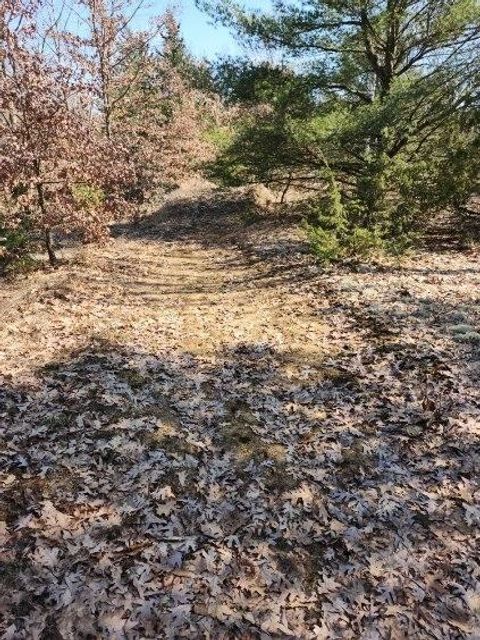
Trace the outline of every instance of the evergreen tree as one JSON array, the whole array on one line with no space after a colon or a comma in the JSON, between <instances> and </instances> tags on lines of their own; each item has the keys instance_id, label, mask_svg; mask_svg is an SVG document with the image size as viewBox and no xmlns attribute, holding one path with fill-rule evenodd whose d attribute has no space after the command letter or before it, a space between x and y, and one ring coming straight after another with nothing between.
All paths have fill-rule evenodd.
<instances>
[{"instance_id":1,"label":"evergreen tree","mask_svg":"<svg viewBox=\"0 0 480 640\"><path fill-rule=\"evenodd\" d=\"M272 12L249 12L227 1L201 3L219 20L234 28L245 40L265 48L282 59L282 65L241 66L234 77L233 97L240 86L243 96L264 106L244 119L235 138L220 159L215 171L234 180L282 182L291 178L303 187L320 188L329 187L332 171L348 213L350 224L381 231L384 236L401 233L419 219L419 214L447 205L463 203L475 187L478 170L478 112L480 9L479 0L307 0L275 3Z\"/></svg>"}]
</instances>

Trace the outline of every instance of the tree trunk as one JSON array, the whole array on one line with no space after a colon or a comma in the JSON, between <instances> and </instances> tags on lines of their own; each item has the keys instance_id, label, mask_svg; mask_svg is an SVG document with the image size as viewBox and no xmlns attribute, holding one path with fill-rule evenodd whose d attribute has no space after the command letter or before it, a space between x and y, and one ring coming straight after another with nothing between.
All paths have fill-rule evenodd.
<instances>
[{"instance_id":1,"label":"tree trunk","mask_svg":"<svg viewBox=\"0 0 480 640\"><path fill-rule=\"evenodd\" d=\"M49 227L44 227L44 239L50 265L55 267L57 263L57 259L54 251L53 244L53 240L51 230ZM38 203L42 216L43 220L45 221L47 217L47 208L43 188L43 184L40 182L36 185L38 197Z\"/></svg>"},{"instance_id":2,"label":"tree trunk","mask_svg":"<svg viewBox=\"0 0 480 640\"><path fill-rule=\"evenodd\" d=\"M50 265L54 268L57 264L57 258L54 251L53 246L53 241L52 234L50 229L45 229L45 244L49 260Z\"/></svg>"},{"instance_id":3,"label":"tree trunk","mask_svg":"<svg viewBox=\"0 0 480 640\"><path fill-rule=\"evenodd\" d=\"M281 198L280 200L280 204L284 204L286 196L291 184L292 177L292 173L290 173L287 180L286 184L282 192Z\"/></svg>"}]
</instances>

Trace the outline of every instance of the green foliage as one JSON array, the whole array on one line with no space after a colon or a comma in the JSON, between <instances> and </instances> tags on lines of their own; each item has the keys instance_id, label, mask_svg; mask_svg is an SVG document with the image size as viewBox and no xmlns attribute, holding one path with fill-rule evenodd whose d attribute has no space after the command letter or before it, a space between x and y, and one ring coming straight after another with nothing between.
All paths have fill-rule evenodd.
<instances>
[{"instance_id":1,"label":"green foliage","mask_svg":"<svg viewBox=\"0 0 480 640\"><path fill-rule=\"evenodd\" d=\"M329 185L325 193L319 198L311 200L306 207L306 231L313 251L321 263L327 264L345 259L361 260L376 254L387 253L393 255L400 255L410 248L412 240L411 234L403 232L386 231L385 226L379 225L366 227L361 225L361 221L364 217L364 209L361 203L353 199L344 202L339 188L332 174Z\"/></svg>"},{"instance_id":2,"label":"green foliage","mask_svg":"<svg viewBox=\"0 0 480 640\"><path fill-rule=\"evenodd\" d=\"M94 210L99 208L105 203L105 193L98 187L94 185L79 184L72 187L72 194L75 204L80 208L86 210Z\"/></svg>"},{"instance_id":3,"label":"green foliage","mask_svg":"<svg viewBox=\"0 0 480 640\"><path fill-rule=\"evenodd\" d=\"M206 141L212 143L217 150L217 151L221 153L226 151L232 143L232 139L234 134L231 128L226 126L221 126L214 124L205 133Z\"/></svg>"},{"instance_id":4,"label":"green foliage","mask_svg":"<svg viewBox=\"0 0 480 640\"><path fill-rule=\"evenodd\" d=\"M216 79L225 98L248 106L248 115L241 118L229 144L223 147L215 165L210 167L210 176L229 185L255 181L281 185L287 182L323 194L333 178L338 193L329 204L319 195L319 207L329 214L318 217L312 239L320 253L330 256L343 246L356 255L376 250L380 242L395 252L409 245L415 232L437 211L446 207L461 207L479 187L480 162L479 158L480 6L476 0L367 2L334 0L307 0L282 4L270 12L250 13L225 0L209 5L212 14L241 34L247 41L265 47L281 56L281 65L230 60L218 66ZM344 233L331 226L341 201Z\"/></svg>"},{"instance_id":5,"label":"green foliage","mask_svg":"<svg viewBox=\"0 0 480 640\"><path fill-rule=\"evenodd\" d=\"M37 264L35 260L29 253L31 249L32 240L28 224L24 221L16 227L11 229L2 226L0 220L0 273L7 274L14 274L25 273L35 268Z\"/></svg>"},{"instance_id":6,"label":"green foliage","mask_svg":"<svg viewBox=\"0 0 480 640\"><path fill-rule=\"evenodd\" d=\"M338 236L334 230L326 230L319 226L308 225L307 230L308 238L313 252L321 263L326 264L340 260L344 255L344 251Z\"/></svg>"},{"instance_id":7,"label":"green foliage","mask_svg":"<svg viewBox=\"0 0 480 640\"><path fill-rule=\"evenodd\" d=\"M230 58L219 61L214 68L214 87L227 102L252 106L257 105L270 104L274 106L277 113L305 116L306 112L313 112L316 104L311 91L314 87L314 78L307 75L300 75L287 67L280 67L267 62L256 64L248 60L235 60Z\"/></svg>"},{"instance_id":8,"label":"green foliage","mask_svg":"<svg viewBox=\"0 0 480 640\"><path fill-rule=\"evenodd\" d=\"M27 253L20 255L10 254L5 257L5 259L0 259L0 272L7 276L16 276L29 273L37 269L40 263L32 256Z\"/></svg>"},{"instance_id":9,"label":"green foliage","mask_svg":"<svg viewBox=\"0 0 480 640\"><path fill-rule=\"evenodd\" d=\"M327 264L345 259L362 260L379 253L391 252L388 246L377 229L371 229L355 226L352 228L341 231L333 229L327 229L317 225L307 225L307 233L311 246L313 252L322 264Z\"/></svg>"},{"instance_id":10,"label":"green foliage","mask_svg":"<svg viewBox=\"0 0 480 640\"><path fill-rule=\"evenodd\" d=\"M366 258L370 255L385 248L384 242L377 228L370 229L363 227L354 227L346 239L346 245L348 253L353 256L360 258Z\"/></svg>"},{"instance_id":11,"label":"green foliage","mask_svg":"<svg viewBox=\"0 0 480 640\"><path fill-rule=\"evenodd\" d=\"M12 230L6 229L2 229L0 226L0 246L7 252L18 252L28 245L28 236L24 227L18 227Z\"/></svg>"},{"instance_id":12,"label":"green foliage","mask_svg":"<svg viewBox=\"0 0 480 640\"><path fill-rule=\"evenodd\" d=\"M161 52L159 57L163 59L169 69L173 69L189 86L204 92L212 92L215 90L213 77L211 67L204 62L197 60L189 51L181 34L178 23L173 15L168 12L169 20L169 28L167 33L164 37L163 51Z\"/></svg>"}]
</instances>

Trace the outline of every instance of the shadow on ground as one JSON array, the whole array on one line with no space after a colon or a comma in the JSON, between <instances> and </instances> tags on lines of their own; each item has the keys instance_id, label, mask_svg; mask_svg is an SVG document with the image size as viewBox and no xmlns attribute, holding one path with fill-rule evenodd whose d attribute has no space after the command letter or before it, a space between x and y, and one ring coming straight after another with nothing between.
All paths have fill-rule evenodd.
<instances>
[{"instance_id":1,"label":"shadow on ground","mask_svg":"<svg viewBox=\"0 0 480 640\"><path fill-rule=\"evenodd\" d=\"M12 638L71 638L310 638L320 634L335 638L428 637L434 628L445 638L461 638L477 625L473 603L477 566L474 557L479 518L474 496L478 473L478 443L470 429L475 407L447 362L436 354L399 344L393 349L367 344L361 352L345 351L323 362L310 362L304 352L285 354L265 344L242 344L208 358L177 351L151 354L96 340L88 349L69 354L36 372L36 383L27 387L4 380L0 401L4 440L3 467L7 483L1 504L8 550L2 565L2 616Z\"/></svg>"},{"instance_id":2,"label":"shadow on ground","mask_svg":"<svg viewBox=\"0 0 480 640\"><path fill-rule=\"evenodd\" d=\"M301 218L298 213L261 209L245 198L215 192L200 198L180 198L169 201L156 214L136 222L116 225L112 229L112 236L135 240L156 241L167 248L169 243L183 243L187 246L191 244L206 250L222 249L229 252L233 249L234 253L226 256L222 266L259 266L264 267L254 280L249 282L250 287L277 286L279 279L294 283L296 279L309 278L305 268L305 256L310 256L310 249L305 234L298 229Z\"/></svg>"}]
</instances>

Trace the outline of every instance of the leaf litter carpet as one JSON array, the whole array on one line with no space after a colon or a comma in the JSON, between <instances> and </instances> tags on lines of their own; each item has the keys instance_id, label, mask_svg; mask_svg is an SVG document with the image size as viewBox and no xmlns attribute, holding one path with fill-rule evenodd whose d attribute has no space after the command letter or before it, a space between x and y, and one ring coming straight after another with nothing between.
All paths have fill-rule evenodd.
<instances>
[{"instance_id":1,"label":"leaf litter carpet","mask_svg":"<svg viewBox=\"0 0 480 640\"><path fill-rule=\"evenodd\" d=\"M323 271L314 264L295 225L262 219L246 227L239 204L178 201L160 215L130 227L125 225L106 246L74 250L69 263L53 273L34 274L20 283L2 285L0 353L1 496L0 511L2 638L39 640L176 638L237 639L480 639L479 373L480 367L479 261L475 253L420 254L398 265Z\"/></svg>"}]
</instances>

